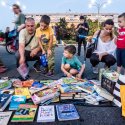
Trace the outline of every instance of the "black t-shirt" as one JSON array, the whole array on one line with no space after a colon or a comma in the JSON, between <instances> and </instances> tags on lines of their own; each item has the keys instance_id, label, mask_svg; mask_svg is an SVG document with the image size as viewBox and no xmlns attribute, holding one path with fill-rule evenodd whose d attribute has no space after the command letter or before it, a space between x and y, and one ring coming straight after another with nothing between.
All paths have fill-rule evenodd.
<instances>
[{"instance_id":1,"label":"black t-shirt","mask_svg":"<svg viewBox=\"0 0 125 125\"><path fill-rule=\"evenodd\" d=\"M78 24L77 28L79 28L79 31L78 29L78 34L82 35L86 35L84 36L88 35L89 29L89 28L88 23L84 22L86 23ZM85 26L83 27L88 28L88 30L83 29L85 28L80 28L78 27L81 26Z\"/></svg>"}]
</instances>

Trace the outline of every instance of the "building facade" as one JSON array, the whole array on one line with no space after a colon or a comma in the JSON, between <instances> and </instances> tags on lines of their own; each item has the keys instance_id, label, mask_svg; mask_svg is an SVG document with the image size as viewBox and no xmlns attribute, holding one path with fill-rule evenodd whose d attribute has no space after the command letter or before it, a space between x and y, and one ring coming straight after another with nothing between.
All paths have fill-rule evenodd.
<instances>
[{"instance_id":1,"label":"building facade","mask_svg":"<svg viewBox=\"0 0 125 125\"><path fill-rule=\"evenodd\" d=\"M53 26L60 21L60 18L65 18L69 25L73 24L72 23L76 25L79 23L79 18L82 14L83 15L87 17L87 19L91 19L93 21L98 20L98 15L95 13L42 13L32 14L30 13L28 14L29 13L25 14L27 18L28 17L32 17L34 18L36 23L37 23L39 22L42 15L49 15L51 19L51 25ZM100 23L105 21L107 19L113 19L115 23L115 26L117 26L118 20L117 22L118 18L118 14L116 13L101 13L99 16L99 21Z\"/></svg>"}]
</instances>

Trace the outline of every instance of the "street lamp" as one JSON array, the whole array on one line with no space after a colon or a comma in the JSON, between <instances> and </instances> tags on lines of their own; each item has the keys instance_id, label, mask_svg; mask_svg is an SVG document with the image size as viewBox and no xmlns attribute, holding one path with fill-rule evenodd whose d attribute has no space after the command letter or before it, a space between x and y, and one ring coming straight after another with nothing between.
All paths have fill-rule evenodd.
<instances>
[{"instance_id":1,"label":"street lamp","mask_svg":"<svg viewBox=\"0 0 125 125\"><path fill-rule=\"evenodd\" d=\"M3 0L2 2L1 0L1 5L5 7L6 6L10 6L8 7L12 8L12 4L10 4L7 2ZM25 5L21 5L20 1L17 0L16 3L17 4L20 6L22 6L22 9L25 10L26 8L26 6Z\"/></svg>"},{"instance_id":2,"label":"street lamp","mask_svg":"<svg viewBox=\"0 0 125 125\"><path fill-rule=\"evenodd\" d=\"M99 18L100 20L99 15L100 17L100 12L101 8L104 8L108 5L112 3L112 0L91 0L89 4L89 8L92 8L94 5L96 7L98 12L97 11L98 17L98 28L99 30L99 25L100 23Z\"/></svg>"}]
</instances>

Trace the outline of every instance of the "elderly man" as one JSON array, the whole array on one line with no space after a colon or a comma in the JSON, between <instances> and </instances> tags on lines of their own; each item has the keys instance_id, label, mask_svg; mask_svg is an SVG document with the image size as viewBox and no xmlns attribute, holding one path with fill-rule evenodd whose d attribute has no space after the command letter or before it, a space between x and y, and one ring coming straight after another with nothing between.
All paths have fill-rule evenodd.
<instances>
[{"instance_id":1,"label":"elderly man","mask_svg":"<svg viewBox=\"0 0 125 125\"><path fill-rule=\"evenodd\" d=\"M25 64L27 64L27 61L36 61L36 62L33 67L35 67L33 68L37 71L35 72L41 72L40 67L40 57L41 53L40 49L41 50L38 44L38 42L35 36L35 30L36 32L35 26L35 22L33 18L27 18L25 22L26 28L21 30L19 34L19 51L20 52L16 53L17 61L17 69L20 65Z\"/></svg>"}]
</instances>

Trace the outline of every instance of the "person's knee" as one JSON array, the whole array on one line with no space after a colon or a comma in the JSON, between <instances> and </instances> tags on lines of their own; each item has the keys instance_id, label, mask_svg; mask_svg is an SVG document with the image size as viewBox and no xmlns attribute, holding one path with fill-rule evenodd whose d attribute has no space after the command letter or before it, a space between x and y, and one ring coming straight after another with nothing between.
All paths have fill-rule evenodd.
<instances>
[{"instance_id":1,"label":"person's knee","mask_svg":"<svg viewBox=\"0 0 125 125\"><path fill-rule=\"evenodd\" d=\"M65 70L70 70L70 68L71 68L69 64L65 64L64 67Z\"/></svg>"},{"instance_id":2,"label":"person's knee","mask_svg":"<svg viewBox=\"0 0 125 125\"><path fill-rule=\"evenodd\" d=\"M115 64L116 63L116 59L115 58L111 56L112 57L109 57L106 61L106 63L111 65L111 66Z\"/></svg>"},{"instance_id":3,"label":"person's knee","mask_svg":"<svg viewBox=\"0 0 125 125\"><path fill-rule=\"evenodd\" d=\"M79 72L78 71L74 69L71 69L70 72L70 74L75 75Z\"/></svg>"}]
</instances>

